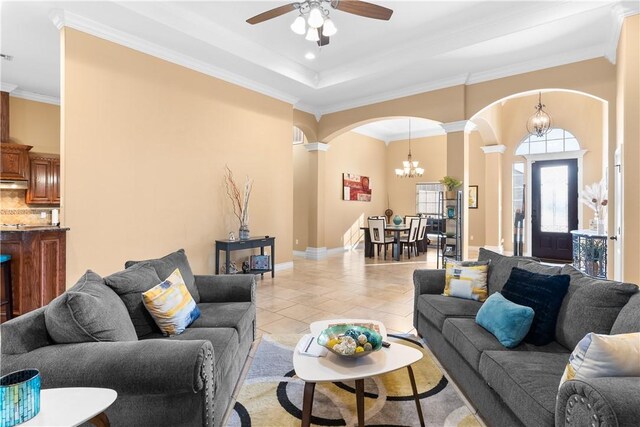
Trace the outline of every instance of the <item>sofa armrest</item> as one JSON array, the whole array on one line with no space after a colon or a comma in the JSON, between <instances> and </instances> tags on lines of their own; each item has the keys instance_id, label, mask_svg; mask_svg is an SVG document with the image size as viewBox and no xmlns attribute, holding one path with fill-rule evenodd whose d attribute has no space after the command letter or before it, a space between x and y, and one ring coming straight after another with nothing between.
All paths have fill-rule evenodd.
<instances>
[{"instance_id":1,"label":"sofa armrest","mask_svg":"<svg viewBox=\"0 0 640 427\"><path fill-rule=\"evenodd\" d=\"M638 399L640 395L640 377L605 377L566 381L559 390L556 406L555 421L557 426L587 426L591 425L626 426L636 425L640 417L640 405Z\"/></svg>"},{"instance_id":2,"label":"sofa armrest","mask_svg":"<svg viewBox=\"0 0 640 427\"><path fill-rule=\"evenodd\" d=\"M92 342L72 344L60 344L45 346L29 352L17 355L3 354L2 367L3 374L24 368L37 368L41 374L43 388L64 387L98 387L111 388L124 395L139 394L153 394L207 391L213 391L213 378L214 354L211 342L204 340L186 340L150 339L131 342Z\"/></svg>"},{"instance_id":3,"label":"sofa armrest","mask_svg":"<svg viewBox=\"0 0 640 427\"><path fill-rule=\"evenodd\" d=\"M195 275L195 282L202 303L229 302L255 302L256 283L254 275L236 274L238 275Z\"/></svg>"},{"instance_id":4,"label":"sofa armrest","mask_svg":"<svg viewBox=\"0 0 640 427\"><path fill-rule=\"evenodd\" d=\"M419 295L426 294L442 294L445 286L445 269L419 269L414 271L413 275L413 279L415 290L415 294L416 300Z\"/></svg>"}]
</instances>

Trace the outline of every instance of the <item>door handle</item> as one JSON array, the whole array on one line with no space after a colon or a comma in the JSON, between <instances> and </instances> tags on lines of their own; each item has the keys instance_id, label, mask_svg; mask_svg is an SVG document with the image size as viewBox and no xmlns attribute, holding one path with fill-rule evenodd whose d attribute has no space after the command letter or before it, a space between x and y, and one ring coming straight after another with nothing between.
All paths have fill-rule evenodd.
<instances>
[{"instance_id":1,"label":"door handle","mask_svg":"<svg viewBox=\"0 0 640 427\"><path fill-rule=\"evenodd\" d=\"M617 242L618 238L617 236L610 236L609 239L612 240L616 240Z\"/></svg>"}]
</instances>

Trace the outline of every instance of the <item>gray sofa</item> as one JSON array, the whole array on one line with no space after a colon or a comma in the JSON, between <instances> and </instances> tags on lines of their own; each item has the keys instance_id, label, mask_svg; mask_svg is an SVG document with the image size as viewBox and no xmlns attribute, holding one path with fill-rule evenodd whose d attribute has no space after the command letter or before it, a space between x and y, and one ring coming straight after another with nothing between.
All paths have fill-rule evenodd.
<instances>
[{"instance_id":1,"label":"gray sofa","mask_svg":"<svg viewBox=\"0 0 640 427\"><path fill-rule=\"evenodd\" d=\"M113 426L220 426L255 337L255 281L253 275L215 276L194 276L182 250L160 259L127 263L128 268L104 279L89 270L75 286L47 306L1 324L2 352L2 374L25 368L35 368L41 371L43 388L66 387L105 387L117 390L118 398L106 412ZM201 312L200 317L180 335L165 338L153 324L142 325L135 310L139 310L140 296L132 291L141 281L164 279L176 267L180 268L186 283ZM74 332L75 325L52 312L60 304L78 311L77 316L93 316L93 325L105 321L92 336L85 339Z\"/></svg>"},{"instance_id":2,"label":"gray sofa","mask_svg":"<svg viewBox=\"0 0 640 427\"><path fill-rule=\"evenodd\" d=\"M584 275L570 266L554 267L540 264L530 258L506 257L481 248L479 260L491 260L488 277L488 286L490 295L501 290L514 266L545 274L569 274L571 278L569 290L563 301L556 327L556 341L540 347L524 343L513 349L504 348L493 335L474 322L482 302L444 296L445 270L416 270L413 276L415 288L414 309L414 325L429 347L487 424L491 426L637 426L640 419L640 378L603 378L567 381L558 391L559 384L570 354L579 340L587 333L616 334L640 331L640 294L636 285L593 279Z\"/></svg>"}]
</instances>

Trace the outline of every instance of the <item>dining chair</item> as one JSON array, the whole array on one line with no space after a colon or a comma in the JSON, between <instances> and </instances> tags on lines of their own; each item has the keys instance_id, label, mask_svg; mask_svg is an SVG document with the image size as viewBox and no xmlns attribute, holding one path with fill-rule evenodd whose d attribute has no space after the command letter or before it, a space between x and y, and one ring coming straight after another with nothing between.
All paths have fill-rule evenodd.
<instances>
[{"instance_id":1,"label":"dining chair","mask_svg":"<svg viewBox=\"0 0 640 427\"><path fill-rule=\"evenodd\" d=\"M408 235L400 237L400 242L401 246L407 246L407 251L409 259L411 258L411 250L413 249L417 256L417 244L416 244L418 236L420 222L420 218L416 217L410 221L410 227Z\"/></svg>"},{"instance_id":2,"label":"dining chair","mask_svg":"<svg viewBox=\"0 0 640 427\"><path fill-rule=\"evenodd\" d=\"M426 233L427 231L428 219L425 217L420 217L419 220L419 229L418 233L417 242L423 242L424 250L425 254L427 252L427 248L428 242L425 242ZM416 250L418 256L420 253L420 245L416 244Z\"/></svg>"},{"instance_id":3,"label":"dining chair","mask_svg":"<svg viewBox=\"0 0 640 427\"><path fill-rule=\"evenodd\" d=\"M382 219L373 219L369 218L368 222L371 244L376 244L378 251L378 257L380 253L380 246L382 245L384 248L384 259L386 259L387 248L389 244L393 244L395 240L392 236L386 236L385 231L385 221ZM371 251L372 258L374 251Z\"/></svg>"}]
</instances>

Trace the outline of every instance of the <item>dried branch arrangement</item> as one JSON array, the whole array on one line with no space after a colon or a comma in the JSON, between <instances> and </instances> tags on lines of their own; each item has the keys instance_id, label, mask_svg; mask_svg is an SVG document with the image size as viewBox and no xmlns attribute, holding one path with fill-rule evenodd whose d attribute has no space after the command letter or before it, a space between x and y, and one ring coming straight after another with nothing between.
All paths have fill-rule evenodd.
<instances>
[{"instance_id":1,"label":"dried branch arrangement","mask_svg":"<svg viewBox=\"0 0 640 427\"><path fill-rule=\"evenodd\" d=\"M232 202L233 212L240 222L240 226L244 226L248 225L248 204L250 195L252 190L253 180L251 180L246 175L243 192L241 192L235 180L232 172L229 167L225 164L225 174L224 178L227 195L228 195Z\"/></svg>"},{"instance_id":2,"label":"dried branch arrangement","mask_svg":"<svg viewBox=\"0 0 640 427\"><path fill-rule=\"evenodd\" d=\"M593 210L600 219L604 219L604 210L608 203L605 177L599 182L590 185L586 185L581 196L582 201L585 205Z\"/></svg>"}]
</instances>

